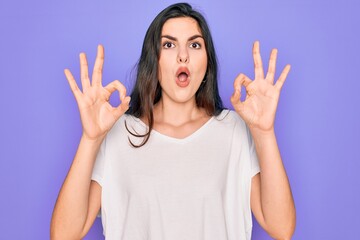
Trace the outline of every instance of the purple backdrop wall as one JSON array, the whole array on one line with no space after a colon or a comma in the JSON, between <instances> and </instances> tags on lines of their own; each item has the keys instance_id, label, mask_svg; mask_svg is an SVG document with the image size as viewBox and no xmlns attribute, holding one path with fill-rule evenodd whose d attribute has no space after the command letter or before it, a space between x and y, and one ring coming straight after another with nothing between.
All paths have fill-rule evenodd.
<instances>
[{"instance_id":1,"label":"purple backdrop wall","mask_svg":"<svg viewBox=\"0 0 360 240\"><path fill-rule=\"evenodd\" d=\"M220 63L220 80L221 94L228 107L234 78L240 71L253 76L251 49L253 41L260 39L263 59L268 59L271 48L275 47L279 49L278 71L290 62L292 70L283 89L277 114L276 127L279 144L292 187L297 209L297 228L293 239L358 239L360 222L360 205L359 180L356 174L360 168L359 145L360 98L358 74L360 46L358 42L360 16L358 12L359 4L354 1L336 1L332 0L312 1L268 1L264 0L246 1L193 1L193 5L205 13L211 27ZM63 68L70 68L78 78L79 73L78 54L85 50L92 65L98 43L104 44L106 51L106 60L104 72L104 84L118 78L130 88L131 69L139 56L142 42L146 29L157 13L173 1L160 2L139 0L127 1L58 1L35 0L31 1L0 1L0 28L0 100L1 118L0 185L1 189L0 206L0 239L48 239L51 214L59 190L74 156L81 132L81 127L76 103L63 74ZM86 239L103 239L101 225L98 219ZM253 239L269 239L255 222Z\"/></svg>"}]
</instances>

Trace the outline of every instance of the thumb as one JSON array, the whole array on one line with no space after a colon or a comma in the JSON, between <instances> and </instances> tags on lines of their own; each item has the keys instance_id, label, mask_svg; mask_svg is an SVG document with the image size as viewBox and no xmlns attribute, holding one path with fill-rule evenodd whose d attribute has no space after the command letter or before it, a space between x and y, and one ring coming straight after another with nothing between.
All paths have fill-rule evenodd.
<instances>
[{"instance_id":1,"label":"thumb","mask_svg":"<svg viewBox=\"0 0 360 240\"><path fill-rule=\"evenodd\" d=\"M114 108L114 115L116 119L120 118L129 108L130 98L130 96L126 96L122 101L120 105L118 107Z\"/></svg>"},{"instance_id":2,"label":"thumb","mask_svg":"<svg viewBox=\"0 0 360 240\"><path fill-rule=\"evenodd\" d=\"M239 112L238 113L243 111L244 105L242 101L241 103L240 96L241 98L241 93L239 88L235 88L234 91L233 95L231 97L231 99L230 99L235 111Z\"/></svg>"}]
</instances>

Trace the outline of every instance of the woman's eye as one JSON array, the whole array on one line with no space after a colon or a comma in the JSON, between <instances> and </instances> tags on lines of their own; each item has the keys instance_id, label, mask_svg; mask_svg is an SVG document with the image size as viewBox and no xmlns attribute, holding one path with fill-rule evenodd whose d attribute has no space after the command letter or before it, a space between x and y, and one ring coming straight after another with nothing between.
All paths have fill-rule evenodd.
<instances>
[{"instance_id":1,"label":"woman's eye","mask_svg":"<svg viewBox=\"0 0 360 240\"><path fill-rule=\"evenodd\" d=\"M162 44L164 45L163 46L165 49L174 47L174 44L170 42L166 42Z\"/></svg>"},{"instance_id":2,"label":"woman's eye","mask_svg":"<svg viewBox=\"0 0 360 240\"><path fill-rule=\"evenodd\" d=\"M195 42L193 43L191 43L190 46L191 48L200 49L201 47L201 45L199 43Z\"/></svg>"}]
</instances>

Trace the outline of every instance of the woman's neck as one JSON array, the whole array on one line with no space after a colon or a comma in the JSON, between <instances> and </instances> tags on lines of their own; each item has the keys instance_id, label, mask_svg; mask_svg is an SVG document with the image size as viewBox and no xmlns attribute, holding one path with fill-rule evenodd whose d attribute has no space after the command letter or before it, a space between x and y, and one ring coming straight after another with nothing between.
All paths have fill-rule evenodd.
<instances>
[{"instance_id":1,"label":"woman's neck","mask_svg":"<svg viewBox=\"0 0 360 240\"><path fill-rule=\"evenodd\" d=\"M158 124L162 124L162 123L170 125L177 127L177 126L181 126L190 122L196 121L197 119L206 118L210 118L206 113L205 109L198 108L194 99L185 103L179 103L171 101L164 101L164 99L160 99L160 101L155 105L154 110L154 122Z\"/></svg>"}]
</instances>

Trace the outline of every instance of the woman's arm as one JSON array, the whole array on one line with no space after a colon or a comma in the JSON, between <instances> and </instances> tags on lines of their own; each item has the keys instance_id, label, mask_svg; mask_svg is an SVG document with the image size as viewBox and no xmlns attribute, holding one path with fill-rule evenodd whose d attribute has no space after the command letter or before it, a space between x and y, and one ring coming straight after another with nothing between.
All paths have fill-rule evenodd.
<instances>
[{"instance_id":1,"label":"woman's arm","mask_svg":"<svg viewBox=\"0 0 360 240\"><path fill-rule=\"evenodd\" d=\"M101 198L101 188L99 184L91 180L91 176L96 156L101 144L102 139L94 140L88 139L83 136L80 141L78 149L70 169L61 189L54 209L51 224L51 239L80 239L84 237L93 223L100 208Z\"/></svg>"},{"instance_id":2,"label":"woman's arm","mask_svg":"<svg viewBox=\"0 0 360 240\"><path fill-rule=\"evenodd\" d=\"M255 144L256 150L259 160L261 172L252 178L251 202L251 207L255 217L261 226L267 231L269 235L275 239L290 239L294 232L296 219L295 214L295 207L288 179L280 155L274 131L262 133L251 131Z\"/></svg>"},{"instance_id":3,"label":"woman's arm","mask_svg":"<svg viewBox=\"0 0 360 240\"><path fill-rule=\"evenodd\" d=\"M285 67L276 83L274 85L274 79L276 64L277 50L273 49L271 53L267 75L265 78L263 69L259 46L259 42L255 42L253 48L253 54L255 70L255 80L250 80L245 74L241 74L234 80L234 93L230 99L236 111L245 121L249 128L253 138L260 163L260 173L253 177L252 181L251 200L251 207L254 214L260 225L273 237L277 239L290 239L295 229L295 210L294 203L289 184L279 151L274 130L274 123L276 111L281 89L290 70L290 64ZM240 100L242 84L246 89L246 98L243 102Z\"/></svg>"},{"instance_id":4,"label":"woman's arm","mask_svg":"<svg viewBox=\"0 0 360 240\"><path fill-rule=\"evenodd\" d=\"M76 154L68 174L60 191L54 210L51 223L51 239L79 239L86 235L92 224L100 208L101 187L95 182L91 181L91 176L95 160L101 144L107 133L115 123L125 112L129 106L130 97L126 95L126 88L118 81L114 81L104 87L102 85L102 72L104 60L104 48L99 44L91 82L89 78L87 61L84 53L80 53L80 61L82 92L79 88L73 76L69 70L65 69L65 74L78 105L83 129L82 137ZM118 107L112 107L109 102L110 95L116 90L119 91L121 103Z\"/></svg>"}]
</instances>

